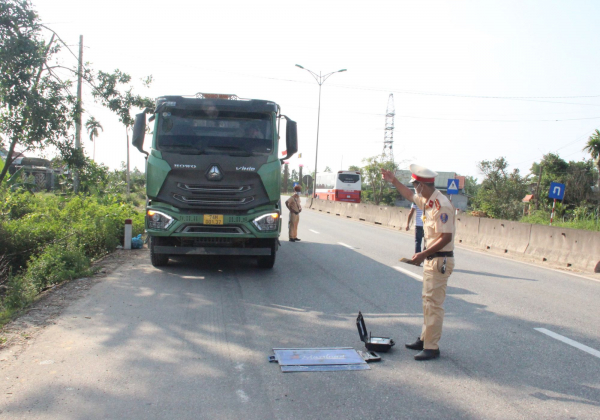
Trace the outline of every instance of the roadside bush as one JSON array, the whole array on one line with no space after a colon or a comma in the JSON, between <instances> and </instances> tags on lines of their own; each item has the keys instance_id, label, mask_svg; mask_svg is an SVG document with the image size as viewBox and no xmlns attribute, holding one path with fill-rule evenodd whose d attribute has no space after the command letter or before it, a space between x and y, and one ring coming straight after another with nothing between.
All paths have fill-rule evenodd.
<instances>
[{"instance_id":1,"label":"roadside bush","mask_svg":"<svg viewBox=\"0 0 600 420\"><path fill-rule=\"evenodd\" d=\"M41 254L32 256L27 265L27 270L21 280L31 286L37 294L49 286L90 273L90 259L79 249L69 249L57 244L53 244L45 249Z\"/></svg>"},{"instance_id":2,"label":"roadside bush","mask_svg":"<svg viewBox=\"0 0 600 420\"><path fill-rule=\"evenodd\" d=\"M130 203L120 201L114 196L107 195L89 196L59 196L52 194L34 194L24 191L11 191L0 187L0 257L5 267L0 274L0 322L8 317L10 312L23 307L45 288L69 279L89 275L92 260L110 252L123 243L124 220L130 217L133 221L133 233L136 235L144 232L144 212Z\"/></svg>"},{"instance_id":3,"label":"roadside bush","mask_svg":"<svg viewBox=\"0 0 600 420\"><path fill-rule=\"evenodd\" d=\"M600 223L598 219L598 214L597 212L574 209L576 210L574 212L563 215L556 214L553 222L553 226L584 230L596 231L600 231ZM543 210L533 211L532 214L521 218L519 221L525 223L545 225L549 225L551 214L551 210L545 209Z\"/></svg>"}]
</instances>

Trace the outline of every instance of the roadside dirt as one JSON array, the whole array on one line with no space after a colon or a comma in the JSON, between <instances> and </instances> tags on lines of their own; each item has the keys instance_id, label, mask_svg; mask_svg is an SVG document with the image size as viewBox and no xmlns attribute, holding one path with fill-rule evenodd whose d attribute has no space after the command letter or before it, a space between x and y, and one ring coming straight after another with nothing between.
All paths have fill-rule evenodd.
<instances>
[{"instance_id":1,"label":"roadside dirt","mask_svg":"<svg viewBox=\"0 0 600 420\"><path fill-rule=\"evenodd\" d=\"M89 289L115 270L135 258L147 253L147 249L128 251L120 249L92 264L98 271L94 276L71 280L58 284L42 293L35 302L16 318L0 329L0 361L6 360L9 355L13 357L21 353L30 345L46 326L53 324L55 320L71 302L84 296Z\"/></svg>"}]
</instances>

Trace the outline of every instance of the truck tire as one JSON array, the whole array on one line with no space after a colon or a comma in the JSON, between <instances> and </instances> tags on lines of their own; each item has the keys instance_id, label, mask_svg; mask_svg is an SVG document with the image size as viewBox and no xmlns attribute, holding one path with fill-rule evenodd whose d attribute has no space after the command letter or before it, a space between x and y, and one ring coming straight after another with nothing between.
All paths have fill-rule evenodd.
<instances>
[{"instance_id":1,"label":"truck tire","mask_svg":"<svg viewBox=\"0 0 600 420\"><path fill-rule=\"evenodd\" d=\"M276 247L274 244L271 249L271 255L269 256L261 256L257 257L257 261L258 267L268 269L272 269L274 265L276 257Z\"/></svg>"},{"instance_id":2,"label":"truck tire","mask_svg":"<svg viewBox=\"0 0 600 420\"><path fill-rule=\"evenodd\" d=\"M170 257L166 254L158 254L154 252L154 247L158 245L159 239L158 237L154 237L150 236L150 252L151 264L155 267L159 267L167 265Z\"/></svg>"}]
</instances>

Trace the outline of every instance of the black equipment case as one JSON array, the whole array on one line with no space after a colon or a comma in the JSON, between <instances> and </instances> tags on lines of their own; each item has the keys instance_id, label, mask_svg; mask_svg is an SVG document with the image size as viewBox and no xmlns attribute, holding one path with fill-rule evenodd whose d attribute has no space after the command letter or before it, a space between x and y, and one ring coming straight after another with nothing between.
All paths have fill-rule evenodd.
<instances>
[{"instance_id":1,"label":"black equipment case","mask_svg":"<svg viewBox=\"0 0 600 420\"><path fill-rule=\"evenodd\" d=\"M370 351L381 352L386 352L392 348L395 344L394 340L388 337L372 337L371 334L367 331L362 313L359 311L356 323L361 341L365 343L366 348Z\"/></svg>"}]
</instances>

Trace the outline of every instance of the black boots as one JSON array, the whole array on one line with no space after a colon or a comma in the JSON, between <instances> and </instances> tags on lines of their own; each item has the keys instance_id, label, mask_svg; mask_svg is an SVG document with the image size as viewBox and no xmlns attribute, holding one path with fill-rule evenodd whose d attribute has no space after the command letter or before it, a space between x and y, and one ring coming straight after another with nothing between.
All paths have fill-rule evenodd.
<instances>
[{"instance_id":1,"label":"black boots","mask_svg":"<svg viewBox=\"0 0 600 420\"><path fill-rule=\"evenodd\" d=\"M440 353L439 349L424 349L424 343L419 337L414 343L409 343L405 344L406 348L414 350L421 350L418 354L414 356L415 360L421 361L434 359L439 357Z\"/></svg>"},{"instance_id":2,"label":"black boots","mask_svg":"<svg viewBox=\"0 0 600 420\"><path fill-rule=\"evenodd\" d=\"M413 343L409 343L405 344L405 347L412 350L423 350L424 348L424 342L422 342L419 336L416 341Z\"/></svg>"},{"instance_id":3,"label":"black boots","mask_svg":"<svg viewBox=\"0 0 600 420\"><path fill-rule=\"evenodd\" d=\"M438 349L424 349L416 355L414 357L415 360L421 361L434 359L439 357L440 355L440 350Z\"/></svg>"}]
</instances>

